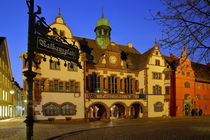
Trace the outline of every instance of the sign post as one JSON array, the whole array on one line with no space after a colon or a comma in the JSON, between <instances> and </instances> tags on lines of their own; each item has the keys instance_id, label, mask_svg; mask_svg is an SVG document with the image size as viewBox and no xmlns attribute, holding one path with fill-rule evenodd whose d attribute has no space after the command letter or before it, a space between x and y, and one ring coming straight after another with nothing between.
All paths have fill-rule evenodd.
<instances>
[{"instance_id":1,"label":"sign post","mask_svg":"<svg viewBox=\"0 0 210 140\"><path fill-rule=\"evenodd\" d=\"M62 59L66 61L72 61L78 65L81 69L81 66L79 62L78 63L79 57L79 51L77 47L75 46L75 42L72 43L74 44L68 44L68 42L55 31L45 22L43 17L41 18L36 15L41 14L41 8L37 5L38 9L35 13L34 10L34 0L26 0L29 11L28 14L29 14L28 27L28 46L27 57L26 59L24 58L28 65L28 69L25 71L23 73L26 78L27 84L27 114L25 122L26 124L26 139L28 140L32 140L33 138L34 113L33 98L33 79L35 78L36 74L32 69L32 65L33 61L36 66L39 64L35 59L35 52L54 57ZM58 38L54 39L46 34L51 31L52 31L58 35ZM36 23L36 16L39 19Z\"/></svg>"},{"instance_id":2,"label":"sign post","mask_svg":"<svg viewBox=\"0 0 210 140\"><path fill-rule=\"evenodd\" d=\"M34 36L35 27L34 29L35 22L34 7L34 0L27 0L27 4L29 9L28 15L29 13L29 18L28 25L29 23L28 30L28 51L27 56L28 70L24 71L23 73L26 78L27 83L28 87L27 94L27 114L25 122L26 124L26 139L28 140L32 140L33 134L33 126L34 122L33 113L33 79L36 75L36 73L32 71L32 64L34 57L34 42L33 44Z\"/></svg>"}]
</instances>

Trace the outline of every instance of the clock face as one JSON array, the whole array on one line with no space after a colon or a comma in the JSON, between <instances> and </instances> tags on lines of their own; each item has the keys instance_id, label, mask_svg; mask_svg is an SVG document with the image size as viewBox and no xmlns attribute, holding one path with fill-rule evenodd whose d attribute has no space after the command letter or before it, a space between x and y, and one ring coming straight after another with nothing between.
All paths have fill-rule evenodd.
<instances>
[{"instance_id":1,"label":"clock face","mask_svg":"<svg viewBox=\"0 0 210 140\"><path fill-rule=\"evenodd\" d=\"M118 59L114 56L110 56L109 59L110 63L115 64L117 60Z\"/></svg>"}]
</instances>

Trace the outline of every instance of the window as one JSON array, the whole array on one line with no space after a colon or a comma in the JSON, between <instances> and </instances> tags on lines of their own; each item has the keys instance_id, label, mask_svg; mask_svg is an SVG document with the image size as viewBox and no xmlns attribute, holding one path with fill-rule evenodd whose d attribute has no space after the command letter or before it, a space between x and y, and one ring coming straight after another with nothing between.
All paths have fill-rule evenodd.
<instances>
[{"instance_id":1,"label":"window","mask_svg":"<svg viewBox=\"0 0 210 140\"><path fill-rule=\"evenodd\" d=\"M55 116L59 114L59 107L55 104L49 104L43 107L45 108L43 109L45 117L46 116Z\"/></svg>"},{"instance_id":2,"label":"window","mask_svg":"<svg viewBox=\"0 0 210 140\"><path fill-rule=\"evenodd\" d=\"M161 79L161 73L153 73L153 79Z\"/></svg>"},{"instance_id":3,"label":"window","mask_svg":"<svg viewBox=\"0 0 210 140\"><path fill-rule=\"evenodd\" d=\"M54 91L58 91L58 80L54 80Z\"/></svg>"},{"instance_id":4,"label":"window","mask_svg":"<svg viewBox=\"0 0 210 140\"><path fill-rule=\"evenodd\" d=\"M165 80L170 80L170 74L171 73L167 72L165 74Z\"/></svg>"},{"instance_id":5,"label":"window","mask_svg":"<svg viewBox=\"0 0 210 140\"><path fill-rule=\"evenodd\" d=\"M76 71L77 68L76 64L72 63L68 63L68 70L71 71Z\"/></svg>"},{"instance_id":6,"label":"window","mask_svg":"<svg viewBox=\"0 0 210 140\"><path fill-rule=\"evenodd\" d=\"M65 31L64 30L60 30L60 36L64 37L65 35Z\"/></svg>"},{"instance_id":7,"label":"window","mask_svg":"<svg viewBox=\"0 0 210 140\"><path fill-rule=\"evenodd\" d=\"M132 85L132 77L128 77L124 79L124 84L125 88L124 86L125 92L125 93L132 94L132 89L134 85Z\"/></svg>"},{"instance_id":8,"label":"window","mask_svg":"<svg viewBox=\"0 0 210 140\"><path fill-rule=\"evenodd\" d=\"M186 100L190 99L190 94L186 93L185 95L184 93L184 99Z\"/></svg>"},{"instance_id":9,"label":"window","mask_svg":"<svg viewBox=\"0 0 210 140\"><path fill-rule=\"evenodd\" d=\"M63 82L59 82L59 91L63 91L64 90L63 87Z\"/></svg>"},{"instance_id":10,"label":"window","mask_svg":"<svg viewBox=\"0 0 210 140\"><path fill-rule=\"evenodd\" d=\"M160 54L158 53L160 52L156 51L156 55Z\"/></svg>"},{"instance_id":11,"label":"window","mask_svg":"<svg viewBox=\"0 0 210 140\"><path fill-rule=\"evenodd\" d=\"M170 88L171 87L167 86L165 88L165 94L169 95L170 93Z\"/></svg>"},{"instance_id":12,"label":"window","mask_svg":"<svg viewBox=\"0 0 210 140\"><path fill-rule=\"evenodd\" d=\"M70 83L68 82L66 82L66 92L70 92Z\"/></svg>"},{"instance_id":13,"label":"window","mask_svg":"<svg viewBox=\"0 0 210 140\"><path fill-rule=\"evenodd\" d=\"M44 81L36 80L34 81L35 87L35 92L45 91L44 90Z\"/></svg>"},{"instance_id":14,"label":"window","mask_svg":"<svg viewBox=\"0 0 210 140\"><path fill-rule=\"evenodd\" d=\"M70 81L70 92L74 92L75 90L75 82L74 81Z\"/></svg>"},{"instance_id":15,"label":"window","mask_svg":"<svg viewBox=\"0 0 210 140\"><path fill-rule=\"evenodd\" d=\"M185 75L185 72L183 71L181 71L182 75Z\"/></svg>"},{"instance_id":16,"label":"window","mask_svg":"<svg viewBox=\"0 0 210 140\"><path fill-rule=\"evenodd\" d=\"M75 92L78 93L80 92L79 82L75 82Z\"/></svg>"},{"instance_id":17,"label":"window","mask_svg":"<svg viewBox=\"0 0 210 140\"><path fill-rule=\"evenodd\" d=\"M90 77L90 91L96 93L100 93L100 76L96 75L97 74L92 74Z\"/></svg>"},{"instance_id":18,"label":"window","mask_svg":"<svg viewBox=\"0 0 210 140\"><path fill-rule=\"evenodd\" d=\"M153 86L153 94L157 95L161 95L162 94L161 91L161 86L155 85L157 86Z\"/></svg>"},{"instance_id":19,"label":"window","mask_svg":"<svg viewBox=\"0 0 210 140\"><path fill-rule=\"evenodd\" d=\"M155 65L158 66L160 66L160 60L156 59L155 61Z\"/></svg>"},{"instance_id":20,"label":"window","mask_svg":"<svg viewBox=\"0 0 210 140\"><path fill-rule=\"evenodd\" d=\"M53 87L53 81L49 81L49 91L54 91L54 87L53 89L54 85Z\"/></svg>"},{"instance_id":21,"label":"window","mask_svg":"<svg viewBox=\"0 0 210 140\"><path fill-rule=\"evenodd\" d=\"M184 84L185 88L190 88L190 83L189 82L185 82Z\"/></svg>"},{"instance_id":22,"label":"window","mask_svg":"<svg viewBox=\"0 0 210 140\"><path fill-rule=\"evenodd\" d=\"M154 111L157 112L162 112L163 110L163 104L160 102L158 102L154 104Z\"/></svg>"},{"instance_id":23,"label":"window","mask_svg":"<svg viewBox=\"0 0 210 140\"><path fill-rule=\"evenodd\" d=\"M61 114L64 115L75 115L76 113L76 109L75 105L71 104L65 104L61 106Z\"/></svg>"},{"instance_id":24,"label":"window","mask_svg":"<svg viewBox=\"0 0 210 140\"><path fill-rule=\"evenodd\" d=\"M190 72L187 72L186 75L189 76L190 76Z\"/></svg>"},{"instance_id":25,"label":"window","mask_svg":"<svg viewBox=\"0 0 210 140\"><path fill-rule=\"evenodd\" d=\"M196 94L196 99L200 100L201 97L200 94Z\"/></svg>"},{"instance_id":26,"label":"window","mask_svg":"<svg viewBox=\"0 0 210 140\"><path fill-rule=\"evenodd\" d=\"M56 62L54 61L50 61L50 69L55 70L59 70L60 69L60 65Z\"/></svg>"},{"instance_id":27,"label":"window","mask_svg":"<svg viewBox=\"0 0 210 140\"><path fill-rule=\"evenodd\" d=\"M204 97L205 100L208 100L209 98L208 94L205 94Z\"/></svg>"},{"instance_id":28,"label":"window","mask_svg":"<svg viewBox=\"0 0 210 140\"><path fill-rule=\"evenodd\" d=\"M117 77L115 76L111 76L109 77L108 78L108 89L109 93L117 93Z\"/></svg>"}]
</instances>

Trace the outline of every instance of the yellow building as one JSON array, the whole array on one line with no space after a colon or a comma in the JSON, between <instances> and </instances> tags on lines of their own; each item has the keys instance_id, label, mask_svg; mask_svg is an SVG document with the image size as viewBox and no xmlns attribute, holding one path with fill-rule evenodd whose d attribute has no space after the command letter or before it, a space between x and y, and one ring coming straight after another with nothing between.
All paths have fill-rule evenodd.
<instances>
[{"instance_id":1,"label":"yellow building","mask_svg":"<svg viewBox=\"0 0 210 140\"><path fill-rule=\"evenodd\" d=\"M82 66L82 69L77 68L75 64L40 54L37 55L36 59L42 60L37 70L34 69L37 74L34 84L34 103L35 119L38 120L71 119L75 120L88 119L107 119L130 118L153 117L157 117L168 116L168 109L169 104L165 94L169 93L170 80L166 79L164 72L167 68L166 64L159 49L158 45L156 45L148 51L142 54L137 51L132 44L122 45L112 42L111 41L111 29L109 21L103 16L97 21L95 30L96 36L95 40L73 36L72 32L66 24L63 18L59 15L50 26L56 30L60 36L66 37L68 42L76 41L76 44L80 51L80 58L79 60ZM27 69L26 68L23 58L23 70ZM25 83L22 90L26 91L26 85ZM49 35L57 36L56 34L51 32Z\"/></svg>"},{"instance_id":2,"label":"yellow building","mask_svg":"<svg viewBox=\"0 0 210 140\"><path fill-rule=\"evenodd\" d=\"M14 117L15 115L14 98L14 94L12 86L12 74L10 62L8 51L8 47L7 45L6 38L2 37L0 37L0 119L4 119Z\"/></svg>"}]
</instances>

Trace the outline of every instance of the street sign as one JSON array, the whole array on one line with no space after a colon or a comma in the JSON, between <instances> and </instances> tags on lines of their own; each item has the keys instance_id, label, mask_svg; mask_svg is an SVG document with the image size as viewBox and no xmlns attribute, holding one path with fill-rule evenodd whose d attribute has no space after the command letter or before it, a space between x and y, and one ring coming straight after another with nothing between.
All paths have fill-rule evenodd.
<instances>
[{"instance_id":1,"label":"street sign","mask_svg":"<svg viewBox=\"0 0 210 140\"><path fill-rule=\"evenodd\" d=\"M78 48L77 48L70 44L71 45L64 44L52 39L49 39L45 37L43 37L36 35L36 52L48 55L54 57L69 61L74 61L72 62L78 63L79 56L79 52Z\"/></svg>"}]
</instances>

